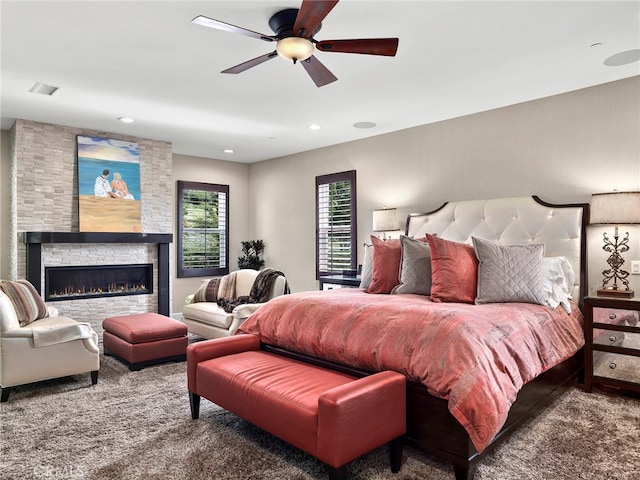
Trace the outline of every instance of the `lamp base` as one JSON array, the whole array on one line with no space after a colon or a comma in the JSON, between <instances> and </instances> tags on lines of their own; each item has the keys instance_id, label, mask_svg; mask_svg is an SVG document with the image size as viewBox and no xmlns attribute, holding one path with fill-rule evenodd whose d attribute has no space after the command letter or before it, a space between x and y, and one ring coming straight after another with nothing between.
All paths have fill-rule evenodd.
<instances>
[{"instance_id":1,"label":"lamp base","mask_svg":"<svg viewBox=\"0 0 640 480\"><path fill-rule=\"evenodd\" d=\"M609 297L624 298L634 298L634 290L624 290L609 288L605 288L597 290L597 296Z\"/></svg>"}]
</instances>

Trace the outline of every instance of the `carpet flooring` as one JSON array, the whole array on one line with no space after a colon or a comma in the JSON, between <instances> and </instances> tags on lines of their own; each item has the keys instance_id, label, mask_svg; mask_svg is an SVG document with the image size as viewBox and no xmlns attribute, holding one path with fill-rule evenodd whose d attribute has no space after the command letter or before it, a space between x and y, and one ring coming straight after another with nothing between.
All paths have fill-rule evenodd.
<instances>
[{"instance_id":1,"label":"carpet flooring","mask_svg":"<svg viewBox=\"0 0 640 480\"><path fill-rule=\"evenodd\" d=\"M203 399L200 420L191 420L186 383L186 363L172 363L150 367L133 373L112 357L102 357L99 382L91 387L88 374L18 387L12 392L8 402L0 405L0 479L70 479L103 480L126 479L227 480L260 479L314 480L327 478L324 467L318 461ZM640 399L597 393L587 394L571 386L556 401L480 463L475 476L475 480L498 480L605 479L628 480L640 478ZM388 463L388 449L382 447L349 464L348 477L355 480L454 480L453 467L406 446L400 474L391 474Z\"/></svg>"}]
</instances>

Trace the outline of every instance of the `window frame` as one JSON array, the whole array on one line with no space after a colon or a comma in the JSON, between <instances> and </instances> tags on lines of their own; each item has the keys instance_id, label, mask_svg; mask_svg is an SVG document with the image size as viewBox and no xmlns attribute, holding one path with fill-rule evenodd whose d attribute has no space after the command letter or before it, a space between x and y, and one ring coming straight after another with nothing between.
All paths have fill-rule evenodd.
<instances>
[{"instance_id":1,"label":"window frame","mask_svg":"<svg viewBox=\"0 0 640 480\"><path fill-rule=\"evenodd\" d=\"M356 169L342 172L316 176L316 281L321 277L342 274L342 270L338 271L320 271L320 264L320 186L322 185L347 181L350 183L350 269L354 271L357 269L357 200L356 177Z\"/></svg>"},{"instance_id":2,"label":"window frame","mask_svg":"<svg viewBox=\"0 0 640 480\"><path fill-rule=\"evenodd\" d=\"M176 240L177 278L185 278L207 276L217 276L229 274L229 185L216 184L177 180L177 231ZM225 193L224 240L220 242L220 247L224 246L225 254L220 256L220 260L224 259L224 267L198 268L185 268L183 264L183 231L184 227L183 218L183 192L186 190L198 190L208 192Z\"/></svg>"}]
</instances>

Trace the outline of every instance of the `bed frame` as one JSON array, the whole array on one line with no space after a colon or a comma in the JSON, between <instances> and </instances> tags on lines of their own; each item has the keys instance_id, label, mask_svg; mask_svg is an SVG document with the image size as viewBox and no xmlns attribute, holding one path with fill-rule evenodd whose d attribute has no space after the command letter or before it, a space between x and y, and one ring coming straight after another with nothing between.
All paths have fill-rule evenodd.
<instances>
[{"instance_id":1,"label":"bed frame","mask_svg":"<svg viewBox=\"0 0 640 480\"><path fill-rule=\"evenodd\" d=\"M589 211L589 204L566 204L560 205L545 203L536 196L446 203L435 211L408 215L405 232L409 236L420 237L427 233L435 233L442 238L471 244L471 235L499 241L504 244L545 243L545 256L567 256L576 273L573 295L581 307L587 286L586 245L586 227ZM448 410L447 401L430 395L422 384L410 382L407 387L407 443L429 454L453 464L456 480L472 480L478 462L494 449L523 423L553 401L562 391L564 386L582 379L582 351L539 376L521 389L502 429L482 452L478 453L465 430ZM263 349L354 375L367 375L371 373L263 344Z\"/></svg>"}]
</instances>

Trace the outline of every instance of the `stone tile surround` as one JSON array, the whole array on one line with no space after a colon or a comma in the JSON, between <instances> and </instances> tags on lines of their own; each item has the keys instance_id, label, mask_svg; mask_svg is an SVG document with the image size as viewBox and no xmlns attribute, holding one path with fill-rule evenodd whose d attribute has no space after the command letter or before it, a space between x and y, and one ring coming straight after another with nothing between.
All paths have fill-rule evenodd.
<instances>
[{"instance_id":1,"label":"stone tile surround","mask_svg":"<svg viewBox=\"0 0 640 480\"><path fill-rule=\"evenodd\" d=\"M142 233L173 233L173 192L171 143L116 134L22 120L17 120L11 132L11 169L13 178L11 184L11 257L10 271L13 278L26 278L26 250L21 233L28 231L79 232L76 142L76 135L89 135L138 142L140 155L140 175L142 202ZM57 244L42 246L43 266L154 263L154 294L49 302L63 314L80 321L89 321L102 339L101 321L108 316L157 311L157 257L155 245L139 244ZM170 249L170 270L173 271L173 245Z\"/></svg>"}]
</instances>

